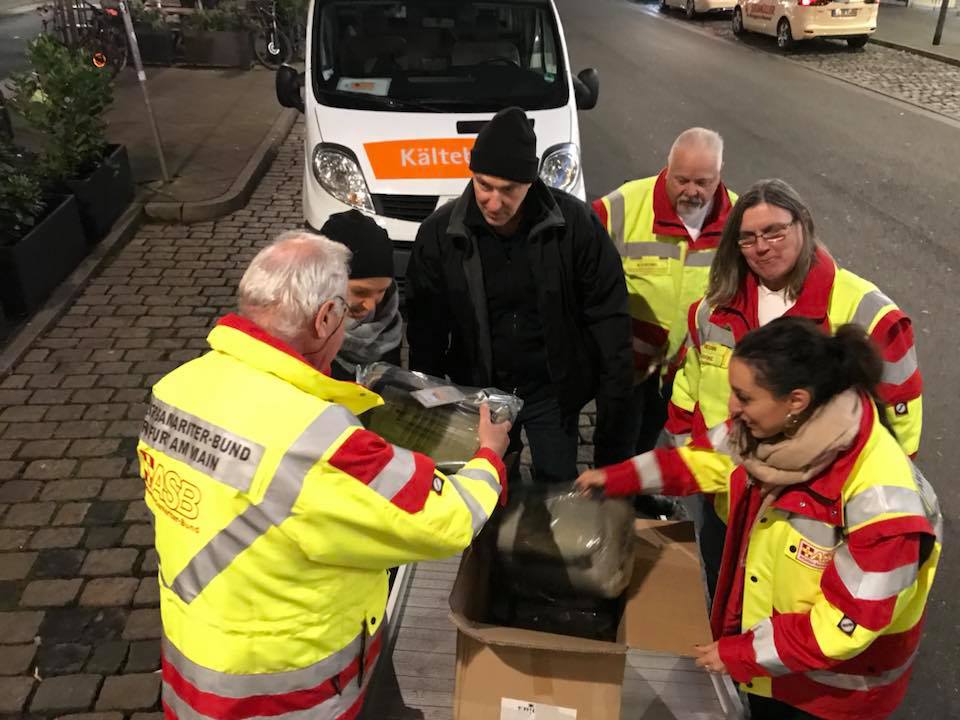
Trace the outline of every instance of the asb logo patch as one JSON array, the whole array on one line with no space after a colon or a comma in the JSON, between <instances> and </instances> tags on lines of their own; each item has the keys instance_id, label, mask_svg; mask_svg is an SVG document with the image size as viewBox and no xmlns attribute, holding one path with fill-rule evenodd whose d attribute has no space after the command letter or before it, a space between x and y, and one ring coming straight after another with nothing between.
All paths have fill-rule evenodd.
<instances>
[{"instance_id":1,"label":"asb logo patch","mask_svg":"<svg viewBox=\"0 0 960 720\"><path fill-rule=\"evenodd\" d=\"M432 490L438 495L442 494L444 483L444 479L438 475L434 475L432 483Z\"/></svg>"},{"instance_id":2,"label":"asb logo patch","mask_svg":"<svg viewBox=\"0 0 960 720\"><path fill-rule=\"evenodd\" d=\"M837 626L840 630L849 636L852 636L857 627L857 623L847 616L845 614L839 622Z\"/></svg>"},{"instance_id":3,"label":"asb logo patch","mask_svg":"<svg viewBox=\"0 0 960 720\"><path fill-rule=\"evenodd\" d=\"M907 415L909 411L908 404L904 402L899 402L894 405L895 414L898 416L902 416Z\"/></svg>"},{"instance_id":4,"label":"asb logo patch","mask_svg":"<svg viewBox=\"0 0 960 720\"><path fill-rule=\"evenodd\" d=\"M833 550L828 550L820 548L801 538L795 556L800 563L812 568L819 570L825 570L833 558Z\"/></svg>"}]
</instances>

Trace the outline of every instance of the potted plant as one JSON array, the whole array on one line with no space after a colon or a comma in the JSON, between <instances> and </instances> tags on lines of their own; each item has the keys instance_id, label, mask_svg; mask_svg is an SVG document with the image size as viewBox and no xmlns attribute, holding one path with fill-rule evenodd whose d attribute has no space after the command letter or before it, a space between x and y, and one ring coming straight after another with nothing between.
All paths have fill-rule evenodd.
<instances>
[{"instance_id":1,"label":"potted plant","mask_svg":"<svg viewBox=\"0 0 960 720\"><path fill-rule=\"evenodd\" d=\"M113 100L109 74L93 65L85 51L69 48L47 35L40 35L28 45L27 54L33 72L14 76L14 94L12 105L43 138L45 144L38 161L39 171L54 191L71 192L76 196L87 237L93 243L103 238L133 198L133 183L126 151L123 146L108 144L105 134L106 124L102 116Z\"/></svg>"},{"instance_id":2,"label":"potted plant","mask_svg":"<svg viewBox=\"0 0 960 720\"><path fill-rule=\"evenodd\" d=\"M165 13L159 8L145 5L143 0L131 0L128 5L133 22L142 61L145 64L169 66L173 64L176 50L176 36L173 30L167 22Z\"/></svg>"},{"instance_id":3,"label":"potted plant","mask_svg":"<svg viewBox=\"0 0 960 720\"><path fill-rule=\"evenodd\" d=\"M36 309L73 270L85 256L88 249L76 201L72 195L60 196L47 195L35 161L8 142L0 141L0 301L7 316L19 316Z\"/></svg>"},{"instance_id":4,"label":"potted plant","mask_svg":"<svg viewBox=\"0 0 960 720\"><path fill-rule=\"evenodd\" d=\"M200 10L182 17L182 31L184 62L190 65L218 67L234 67L249 68L253 60L250 19L240 7L234 5L214 8L209 10Z\"/></svg>"}]
</instances>

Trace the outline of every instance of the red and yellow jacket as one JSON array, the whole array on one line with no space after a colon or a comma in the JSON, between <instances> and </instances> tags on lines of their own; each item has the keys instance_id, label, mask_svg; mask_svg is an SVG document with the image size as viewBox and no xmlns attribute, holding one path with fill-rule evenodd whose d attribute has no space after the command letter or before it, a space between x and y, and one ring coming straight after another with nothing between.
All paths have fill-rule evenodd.
<instances>
[{"instance_id":1,"label":"red and yellow jacket","mask_svg":"<svg viewBox=\"0 0 960 720\"><path fill-rule=\"evenodd\" d=\"M887 717L903 699L918 648L926 605L941 551L942 521L936 494L880 422L874 403L862 396L864 410L857 439L828 469L809 482L787 488L760 518L760 489L727 453L728 424L721 425L681 448L661 448L607 469L606 493L614 497L644 492L683 496L700 492L728 494L730 512L723 561L710 623L726 668L747 692L774 698L827 720L877 720Z\"/></svg>"},{"instance_id":2,"label":"red and yellow jacket","mask_svg":"<svg viewBox=\"0 0 960 720\"><path fill-rule=\"evenodd\" d=\"M412 561L450 556L466 547L487 520L499 497L505 469L496 454L482 450L456 475L442 476L428 457L393 446L363 428L355 416L383 402L379 396L356 384L336 381L315 370L291 348L243 318L228 315L208 335L211 351L173 371L156 383L137 447L147 503L155 518L162 625L163 706L166 717L182 720L238 720L244 718L351 720L359 713L380 645L388 587L387 568Z\"/></svg>"},{"instance_id":3,"label":"red and yellow jacket","mask_svg":"<svg viewBox=\"0 0 960 720\"><path fill-rule=\"evenodd\" d=\"M715 193L711 212L704 222L701 233L696 241L692 240L684 224L672 206L666 192L666 169L657 176L631 181L593 203L593 208L610 235L621 257L627 285L632 322L635 377L639 381L675 361L686 334L685 316L688 306L706 291L709 271L726 218L737 196L721 183Z\"/></svg>"},{"instance_id":4,"label":"red and yellow jacket","mask_svg":"<svg viewBox=\"0 0 960 720\"><path fill-rule=\"evenodd\" d=\"M871 283L838 266L825 250L819 249L794 306L785 315L814 319L827 333L846 323L855 323L864 328L876 345L884 362L883 377L877 389L887 421L905 452L914 457L919 448L922 425L922 379L918 365L911 320L898 306ZM690 306L688 314L688 334L683 365L675 377L665 434L673 446L683 445L694 431L717 426L727 418L729 394L728 365L737 342L748 332L759 327L757 308L758 298L757 279L749 272L745 286L727 306L711 307L704 298Z\"/></svg>"}]
</instances>

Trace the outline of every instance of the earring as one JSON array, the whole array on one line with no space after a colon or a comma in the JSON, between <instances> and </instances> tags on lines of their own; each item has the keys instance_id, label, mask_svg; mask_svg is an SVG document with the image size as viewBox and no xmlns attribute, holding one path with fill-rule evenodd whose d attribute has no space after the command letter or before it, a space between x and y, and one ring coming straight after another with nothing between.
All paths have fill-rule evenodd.
<instances>
[{"instance_id":1,"label":"earring","mask_svg":"<svg viewBox=\"0 0 960 720\"><path fill-rule=\"evenodd\" d=\"M783 435L789 438L794 437L801 424L801 418L791 412L786 416L783 431Z\"/></svg>"}]
</instances>

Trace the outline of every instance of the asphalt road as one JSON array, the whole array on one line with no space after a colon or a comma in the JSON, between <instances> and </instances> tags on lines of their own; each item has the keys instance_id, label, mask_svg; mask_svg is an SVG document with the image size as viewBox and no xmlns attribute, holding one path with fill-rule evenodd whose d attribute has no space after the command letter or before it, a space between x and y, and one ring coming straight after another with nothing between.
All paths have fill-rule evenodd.
<instances>
[{"instance_id":1,"label":"asphalt road","mask_svg":"<svg viewBox=\"0 0 960 720\"><path fill-rule=\"evenodd\" d=\"M926 635L915 669L910 693L897 718L960 718L960 656L957 615L948 602L960 595L957 518L960 507L960 445L952 435L960 387L955 364L960 350L957 338L957 278L960 268L957 227L960 222L960 123L822 75L764 49L706 35L644 12L648 7L621 0L556 0L567 35L573 70L596 66L601 76L601 101L595 110L580 113L585 173L590 196L601 195L627 179L659 172L673 138L686 127L701 125L717 129L726 139L725 181L735 190L742 190L758 179L779 176L793 184L814 208L819 234L841 263L876 283L913 316L925 385L924 432L919 465L938 490L945 516L946 547L929 612Z\"/></svg>"}]
</instances>

